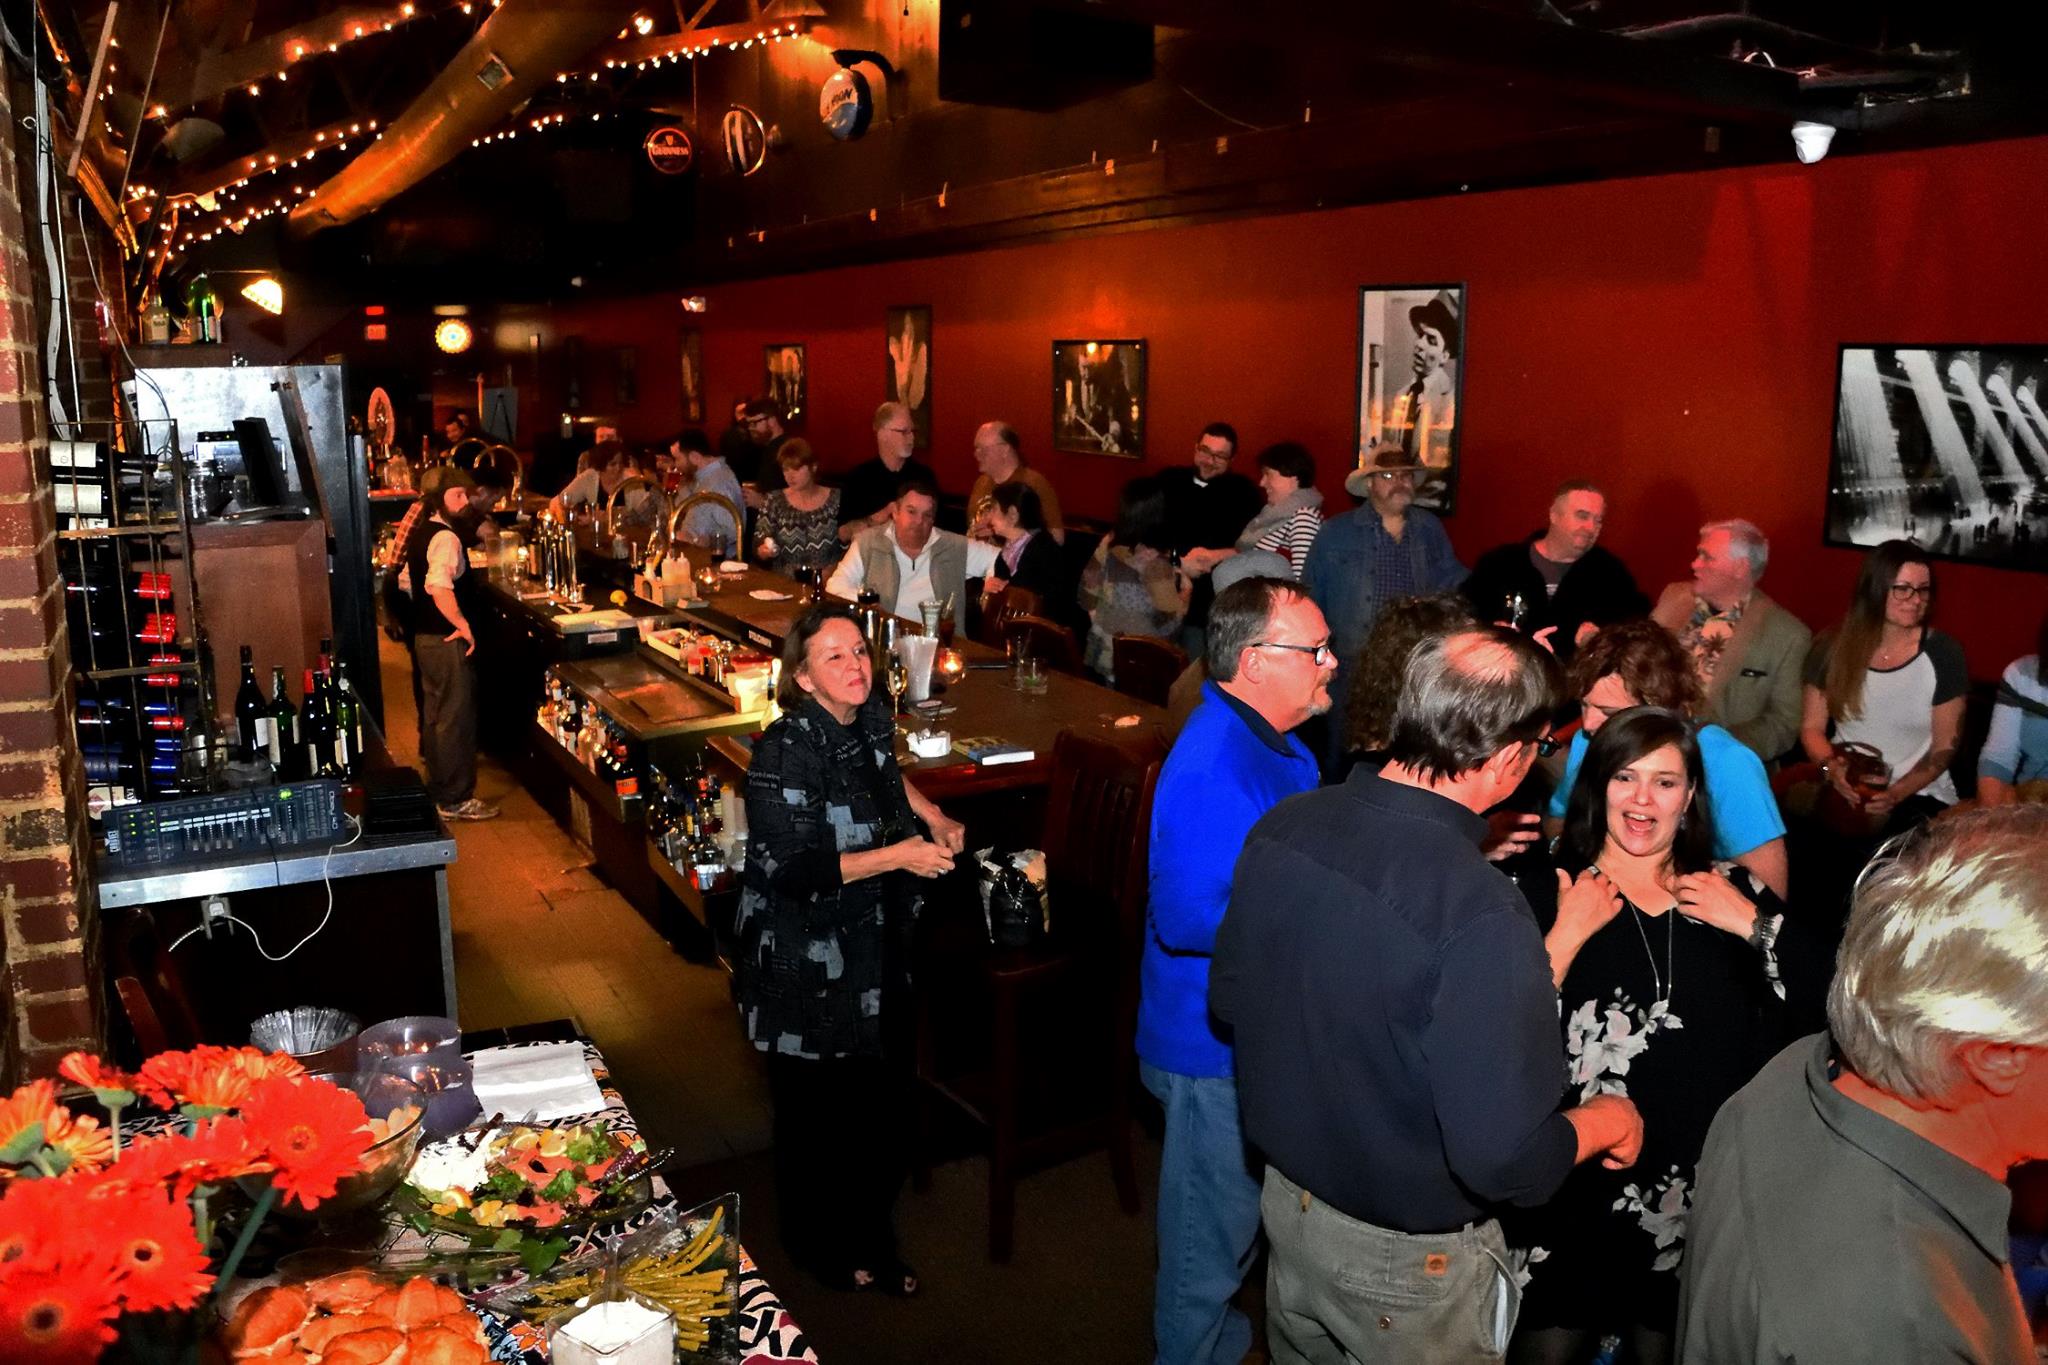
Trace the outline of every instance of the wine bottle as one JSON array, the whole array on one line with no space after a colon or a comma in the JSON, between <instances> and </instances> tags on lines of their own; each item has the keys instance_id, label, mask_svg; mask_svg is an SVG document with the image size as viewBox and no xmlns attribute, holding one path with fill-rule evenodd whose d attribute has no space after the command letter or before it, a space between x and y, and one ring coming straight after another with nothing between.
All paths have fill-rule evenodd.
<instances>
[{"instance_id":1,"label":"wine bottle","mask_svg":"<svg viewBox=\"0 0 2048 1365\"><path fill-rule=\"evenodd\" d=\"M300 737L304 763L301 775L305 777L334 776L332 718L328 709L325 689L318 683L314 669L306 669L304 681L303 707L300 717Z\"/></svg>"},{"instance_id":2,"label":"wine bottle","mask_svg":"<svg viewBox=\"0 0 2048 1365\"><path fill-rule=\"evenodd\" d=\"M289 698L284 666L273 666L268 757L276 776L281 779L296 778L301 753L298 728L298 712Z\"/></svg>"},{"instance_id":3,"label":"wine bottle","mask_svg":"<svg viewBox=\"0 0 2048 1365\"><path fill-rule=\"evenodd\" d=\"M271 717L256 678L251 646L244 644L239 648L240 680L234 705L238 728L239 748L238 757L245 762L267 761L271 752Z\"/></svg>"},{"instance_id":4,"label":"wine bottle","mask_svg":"<svg viewBox=\"0 0 2048 1365\"><path fill-rule=\"evenodd\" d=\"M362 764L364 727L362 703L350 680L347 662L337 662L334 686L338 764L346 777L353 779L360 774Z\"/></svg>"}]
</instances>

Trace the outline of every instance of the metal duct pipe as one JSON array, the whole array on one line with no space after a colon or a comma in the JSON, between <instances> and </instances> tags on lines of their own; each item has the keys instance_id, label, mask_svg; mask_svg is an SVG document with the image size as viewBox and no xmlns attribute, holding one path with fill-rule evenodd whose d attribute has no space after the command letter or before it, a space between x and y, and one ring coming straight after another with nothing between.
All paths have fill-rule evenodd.
<instances>
[{"instance_id":1,"label":"metal duct pipe","mask_svg":"<svg viewBox=\"0 0 2048 1365\"><path fill-rule=\"evenodd\" d=\"M545 83L615 36L636 8L636 0L503 0L453 61L401 115L382 130L382 137L290 211L289 224L295 233L304 235L366 216L449 162L476 137L495 130Z\"/></svg>"}]
</instances>

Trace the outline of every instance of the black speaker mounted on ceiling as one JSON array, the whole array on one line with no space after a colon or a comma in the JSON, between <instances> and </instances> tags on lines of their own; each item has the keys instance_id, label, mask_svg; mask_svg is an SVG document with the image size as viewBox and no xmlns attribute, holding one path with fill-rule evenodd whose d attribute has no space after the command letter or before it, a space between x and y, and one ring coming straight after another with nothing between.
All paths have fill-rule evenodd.
<instances>
[{"instance_id":1,"label":"black speaker mounted on ceiling","mask_svg":"<svg viewBox=\"0 0 2048 1365\"><path fill-rule=\"evenodd\" d=\"M947 101L1041 111L1061 108L1152 79L1154 51L1153 29L1149 24L1005 3L1001 0L940 0L938 94Z\"/></svg>"}]
</instances>

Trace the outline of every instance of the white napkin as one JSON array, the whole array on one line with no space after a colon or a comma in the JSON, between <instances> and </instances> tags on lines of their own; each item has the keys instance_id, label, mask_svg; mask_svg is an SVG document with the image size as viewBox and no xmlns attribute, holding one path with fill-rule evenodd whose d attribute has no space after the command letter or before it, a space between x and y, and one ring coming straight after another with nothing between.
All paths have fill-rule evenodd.
<instances>
[{"instance_id":1,"label":"white napkin","mask_svg":"<svg viewBox=\"0 0 2048 1365\"><path fill-rule=\"evenodd\" d=\"M542 1122L594 1113L607 1107L579 1043L556 1043L533 1047L500 1047L483 1049L470 1055L474 1092L485 1116L501 1112L516 1119L531 1114L533 1121Z\"/></svg>"},{"instance_id":2,"label":"white napkin","mask_svg":"<svg viewBox=\"0 0 2048 1365\"><path fill-rule=\"evenodd\" d=\"M749 596L755 599L765 601L778 601L789 600L791 594L781 592L770 589L761 588L749 591Z\"/></svg>"}]
</instances>

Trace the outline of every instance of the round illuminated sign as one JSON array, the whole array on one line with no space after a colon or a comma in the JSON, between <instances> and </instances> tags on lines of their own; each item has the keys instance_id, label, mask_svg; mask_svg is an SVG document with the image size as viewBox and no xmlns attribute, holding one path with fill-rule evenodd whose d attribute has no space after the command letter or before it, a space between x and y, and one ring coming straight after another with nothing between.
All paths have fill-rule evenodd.
<instances>
[{"instance_id":1,"label":"round illuminated sign","mask_svg":"<svg viewBox=\"0 0 2048 1365\"><path fill-rule=\"evenodd\" d=\"M819 107L820 118L830 135L837 140L846 141L858 138L867 128L873 114L873 99L871 87L865 76L851 67L842 67L829 76L821 88Z\"/></svg>"},{"instance_id":2,"label":"round illuminated sign","mask_svg":"<svg viewBox=\"0 0 2048 1365\"><path fill-rule=\"evenodd\" d=\"M757 113L742 106L732 106L724 116L722 126L726 158L731 168L743 177L760 170L765 160L768 140L765 128Z\"/></svg>"},{"instance_id":3,"label":"round illuminated sign","mask_svg":"<svg viewBox=\"0 0 2048 1365\"><path fill-rule=\"evenodd\" d=\"M461 353L469 348L472 342L472 331L469 325L460 319L451 318L443 321L437 326L434 335L435 343L441 351L451 354Z\"/></svg>"},{"instance_id":4,"label":"round illuminated sign","mask_svg":"<svg viewBox=\"0 0 2048 1365\"><path fill-rule=\"evenodd\" d=\"M686 130L675 126L663 126L652 130L644 140L643 149L650 163L657 172L668 175L681 175L690 170L694 161L694 145Z\"/></svg>"}]
</instances>

